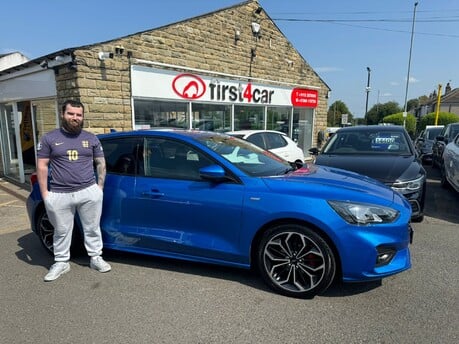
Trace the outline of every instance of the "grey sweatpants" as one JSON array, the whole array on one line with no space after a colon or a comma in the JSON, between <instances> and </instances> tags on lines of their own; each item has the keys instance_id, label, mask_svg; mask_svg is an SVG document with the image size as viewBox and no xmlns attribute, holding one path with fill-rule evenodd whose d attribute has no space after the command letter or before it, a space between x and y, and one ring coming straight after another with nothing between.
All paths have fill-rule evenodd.
<instances>
[{"instance_id":1,"label":"grey sweatpants","mask_svg":"<svg viewBox=\"0 0 459 344\"><path fill-rule=\"evenodd\" d=\"M94 256L101 255L103 246L100 225L100 220L102 209L103 193L99 186L95 184L91 186L75 192L65 193L49 192L44 202L49 219L54 228L53 244L55 261L68 261L70 258L70 251L75 214L77 211L83 228L84 238L84 244L89 256Z\"/></svg>"}]
</instances>

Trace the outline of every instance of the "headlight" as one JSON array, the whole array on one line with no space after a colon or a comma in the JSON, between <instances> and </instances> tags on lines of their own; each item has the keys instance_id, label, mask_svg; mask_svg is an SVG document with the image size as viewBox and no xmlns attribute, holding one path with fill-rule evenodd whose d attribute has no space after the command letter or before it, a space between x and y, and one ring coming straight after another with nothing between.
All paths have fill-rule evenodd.
<instances>
[{"instance_id":1,"label":"headlight","mask_svg":"<svg viewBox=\"0 0 459 344\"><path fill-rule=\"evenodd\" d=\"M369 204L345 202L341 201L328 201L329 205L347 222L351 224L364 225L375 223L377 224L384 223L390 223L396 220L400 213L394 209L382 206Z\"/></svg>"},{"instance_id":2,"label":"headlight","mask_svg":"<svg viewBox=\"0 0 459 344\"><path fill-rule=\"evenodd\" d=\"M423 185L424 177L425 176L422 176L416 179L402 182L395 182L392 186L392 190L400 192L398 193L405 194L415 192L421 189Z\"/></svg>"}]
</instances>

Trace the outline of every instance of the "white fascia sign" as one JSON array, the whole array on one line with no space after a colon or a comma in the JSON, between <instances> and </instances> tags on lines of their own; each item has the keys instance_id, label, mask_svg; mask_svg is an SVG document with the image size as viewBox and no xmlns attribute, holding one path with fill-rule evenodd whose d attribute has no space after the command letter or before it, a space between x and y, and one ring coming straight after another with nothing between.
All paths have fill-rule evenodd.
<instances>
[{"instance_id":1,"label":"white fascia sign","mask_svg":"<svg viewBox=\"0 0 459 344\"><path fill-rule=\"evenodd\" d=\"M239 81L199 75L193 73L172 71L140 66L132 66L132 91L133 97L155 98L186 101L197 101L229 104L262 105L308 107L317 107L318 91L314 89L298 88L288 88L261 84L245 81Z\"/></svg>"}]
</instances>

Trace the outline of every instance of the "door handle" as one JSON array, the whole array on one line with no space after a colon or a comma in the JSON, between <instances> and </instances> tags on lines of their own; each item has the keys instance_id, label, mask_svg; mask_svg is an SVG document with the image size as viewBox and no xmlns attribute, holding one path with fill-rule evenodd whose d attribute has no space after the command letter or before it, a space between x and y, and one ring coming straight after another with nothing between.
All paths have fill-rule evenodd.
<instances>
[{"instance_id":1,"label":"door handle","mask_svg":"<svg viewBox=\"0 0 459 344\"><path fill-rule=\"evenodd\" d=\"M146 197L155 198L159 198L164 196L164 193L160 192L158 191L160 190L153 190L149 191L146 191L141 193L142 196Z\"/></svg>"}]
</instances>

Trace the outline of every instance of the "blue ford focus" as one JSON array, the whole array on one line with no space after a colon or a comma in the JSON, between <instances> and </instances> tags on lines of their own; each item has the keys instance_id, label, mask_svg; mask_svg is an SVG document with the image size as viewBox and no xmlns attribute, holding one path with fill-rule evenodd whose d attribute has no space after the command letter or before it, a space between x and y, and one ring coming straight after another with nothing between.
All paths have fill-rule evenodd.
<instances>
[{"instance_id":1,"label":"blue ford focus","mask_svg":"<svg viewBox=\"0 0 459 344\"><path fill-rule=\"evenodd\" d=\"M404 197L377 181L351 172L312 165L294 166L278 157L247 142L227 135L210 132L171 130L140 130L99 135L105 152L107 170L101 226L105 248L110 249L256 270L269 287L281 294L294 297L309 298L326 290L336 278L346 282L375 280L407 270L411 267L409 246L412 238L410 223L411 207ZM47 217L36 181L32 178L33 189L26 204L33 230L50 253L53 249L53 228ZM74 246L81 239L78 218L74 230Z\"/></svg>"}]
</instances>

